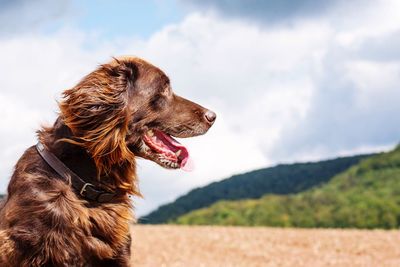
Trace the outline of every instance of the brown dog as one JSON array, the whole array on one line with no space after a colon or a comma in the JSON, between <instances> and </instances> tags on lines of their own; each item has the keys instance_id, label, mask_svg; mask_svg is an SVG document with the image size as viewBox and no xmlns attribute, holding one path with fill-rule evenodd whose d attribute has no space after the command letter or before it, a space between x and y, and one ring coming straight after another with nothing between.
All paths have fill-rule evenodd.
<instances>
[{"instance_id":1,"label":"brown dog","mask_svg":"<svg viewBox=\"0 0 400 267\"><path fill-rule=\"evenodd\" d=\"M135 170L135 157L142 157L153 161L167 168L185 168L188 163L189 155L187 149L171 137L189 137L203 134L211 127L216 117L215 113L176 95L172 91L168 77L158 68L138 58L124 57L101 66L87 76L75 87L64 92L60 107L60 115L53 126L38 131L39 145L27 149L16 165L15 170L8 187L8 195L0 210L0 266L129 266L130 258L130 239L129 224L132 219L130 195L139 195Z\"/></svg>"}]
</instances>

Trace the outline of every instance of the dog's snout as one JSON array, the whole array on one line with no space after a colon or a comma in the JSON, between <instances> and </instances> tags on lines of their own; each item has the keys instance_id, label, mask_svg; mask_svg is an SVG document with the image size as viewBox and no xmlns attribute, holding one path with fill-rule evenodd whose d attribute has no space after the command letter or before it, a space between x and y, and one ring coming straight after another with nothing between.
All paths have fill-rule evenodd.
<instances>
[{"instance_id":1,"label":"dog's snout","mask_svg":"<svg viewBox=\"0 0 400 267\"><path fill-rule=\"evenodd\" d=\"M204 115L207 121L211 124L213 124L216 119L216 113L213 112L209 110L207 111L206 111L205 115Z\"/></svg>"}]
</instances>

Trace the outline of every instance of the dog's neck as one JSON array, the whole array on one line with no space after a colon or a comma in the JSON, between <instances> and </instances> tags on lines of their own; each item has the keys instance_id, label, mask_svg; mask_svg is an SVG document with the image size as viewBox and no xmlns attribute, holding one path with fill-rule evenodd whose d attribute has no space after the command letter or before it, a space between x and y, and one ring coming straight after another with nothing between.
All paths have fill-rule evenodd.
<instances>
[{"instance_id":1,"label":"dog's neck","mask_svg":"<svg viewBox=\"0 0 400 267\"><path fill-rule=\"evenodd\" d=\"M39 132L39 140L58 158L70 169L85 181L95 184L99 175L94 161L88 152L82 147L63 141L59 141L62 139L70 139L74 137L71 131L64 123L59 116L53 126L53 127L46 128ZM108 182L109 177L102 177L102 181L107 183L110 189L116 187Z\"/></svg>"}]
</instances>

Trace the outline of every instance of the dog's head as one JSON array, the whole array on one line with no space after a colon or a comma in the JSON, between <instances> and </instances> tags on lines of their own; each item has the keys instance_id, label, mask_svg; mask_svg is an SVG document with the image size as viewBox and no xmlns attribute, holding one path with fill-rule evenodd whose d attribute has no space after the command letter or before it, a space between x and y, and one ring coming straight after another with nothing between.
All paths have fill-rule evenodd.
<instances>
[{"instance_id":1,"label":"dog's head","mask_svg":"<svg viewBox=\"0 0 400 267\"><path fill-rule=\"evenodd\" d=\"M70 141L82 146L91 154L100 172L109 170L114 166L128 163L133 164L136 155L153 161L166 168L185 168L189 158L189 153L187 149L172 137L191 137L206 133L216 119L215 113L173 93L169 79L160 69L141 59L132 57L125 57L114 60L107 64L102 65L83 79L77 86L64 92L63 99L60 103L61 117L74 134L74 139Z\"/></svg>"}]
</instances>

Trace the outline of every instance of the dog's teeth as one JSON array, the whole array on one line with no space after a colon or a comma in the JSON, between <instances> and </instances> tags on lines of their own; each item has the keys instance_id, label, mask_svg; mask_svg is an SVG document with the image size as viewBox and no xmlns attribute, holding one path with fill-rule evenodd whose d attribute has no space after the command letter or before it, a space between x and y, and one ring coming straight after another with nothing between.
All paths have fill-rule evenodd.
<instances>
[{"instance_id":1,"label":"dog's teeth","mask_svg":"<svg viewBox=\"0 0 400 267\"><path fill-rule=\"evenodd\" d=\"M147 132L150 137L152 137L154 135L153 130L150 130Z\"/></svg>"},{"instance_id":2,"label":"dog's teeth","mask_svg":"<svg viewBox=\"0 0 400 267\"><path fill-rule=\"evenodd\" d=\"M175 153L177 157L179 157L182 151L183 150L179 150Z\"/></svg>"}]
</instances>

